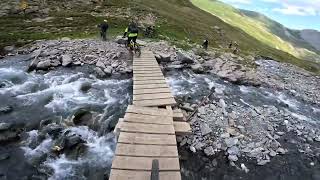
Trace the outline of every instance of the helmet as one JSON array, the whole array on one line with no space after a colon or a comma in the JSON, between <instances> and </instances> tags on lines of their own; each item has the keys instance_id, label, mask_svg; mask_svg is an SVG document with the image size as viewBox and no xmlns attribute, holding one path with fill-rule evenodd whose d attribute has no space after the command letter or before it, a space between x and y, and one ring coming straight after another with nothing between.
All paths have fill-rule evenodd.
<instances>
[{"instance_id":1,"label":"helmet","mask_svg":"<svg viewBox=\"0 0 320 180\"><path fill-rule=\"evenodd\" d=\"M109 21L105 19L104 22L108 22Z\"/></svg>"}]
</instances>

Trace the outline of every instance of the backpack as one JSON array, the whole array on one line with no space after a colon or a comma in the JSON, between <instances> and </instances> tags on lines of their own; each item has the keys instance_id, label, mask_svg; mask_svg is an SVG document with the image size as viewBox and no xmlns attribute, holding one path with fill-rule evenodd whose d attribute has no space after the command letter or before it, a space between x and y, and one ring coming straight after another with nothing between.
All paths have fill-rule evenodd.
<instances>
[{"instance_id":1,"label":"backpack","mask_svg":"<svg viewBox=\"0 0 320 180\"><path fill-rule=\"evenodd\" d=\"M138 26L131 26L131 28L130 26L128 31L131 33L138 33L139 31L137 27Z\"/></svg>"}]
</instances>

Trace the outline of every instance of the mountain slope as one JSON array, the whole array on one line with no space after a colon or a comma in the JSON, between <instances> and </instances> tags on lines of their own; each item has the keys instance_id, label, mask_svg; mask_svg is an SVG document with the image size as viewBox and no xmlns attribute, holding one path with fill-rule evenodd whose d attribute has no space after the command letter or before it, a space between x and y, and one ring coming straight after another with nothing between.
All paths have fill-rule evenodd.
<instances>
[{"instance_id":1,"label":"mountain slope","mask_svg":"<svg viewBox=\"0 0 320 180\"><path fill-rule=\"evenodd\" d=\"M302 30L301 32L300 30L300 35L303 39L309 43L316 49L319 51L320 51L320 32L315 30Z\"/></svg>"},{"instance_id":2,"label":"mountain slope","mask_svg":"<svg viewBox=\"0 0 320 180\"><path fill-rule=\"evenodd\" d=\"M190 0L193 4L210 13L220 18L231 25L238 27L246 32L253 37L262 42L270 46L280 50L284 51L293 55L296 57L308 60L318 61L320 59L320 55L316 53L317 51L316 49L303 39L299 37L299 33L289 29L274 21L258 13L247 11L239 10L219 1L213 0Z\"/></svg>"}]
</instances>

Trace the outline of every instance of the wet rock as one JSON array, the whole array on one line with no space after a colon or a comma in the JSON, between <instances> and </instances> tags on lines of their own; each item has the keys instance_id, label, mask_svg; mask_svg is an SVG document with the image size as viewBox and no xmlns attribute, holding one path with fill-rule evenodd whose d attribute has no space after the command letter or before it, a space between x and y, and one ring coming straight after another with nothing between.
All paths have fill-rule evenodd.
<instances>
[{"instance_id":1,"label":"wet rock","mask_svg":"<svg viewBox=\"0 0 320 180\"><path fill-rule=\"evenodd\" d=\"M75 125L79 125L88 126L93 124L93 114L89 111L85 109L80 109L76 111L72 117L72 121Z\"/></svg>"},{"instance_id":2,"label":"wet rock","mask_svg":"<svg viewBox=\"0 0 320 180\"><path fill-rule=\"evenodd\" d=\"M66 54L67 55L63 55L62 58L62 66L66 67L71 65L72 63L72 57L70 55Z\"/></svg>"},{"instance_id":3,"label":"wet rock","mask_svg":"<svg viewBox=\"0 0 320 180\"><path fill-rule=\"evenodd\" d=\"M58 60L43 60L45 61L40 61L37 65L36 69L39 70L47 70L51 67L56 67L60 65L62 63Z\"/></svg>"},{"instance_id":4,"label":"wet rock","mask_svg":"<svg viewBox=\"0 0 320 180\"><path fill-rule=\"evenodd\" d=\"M191 148L189 148L191 152L196 153L196 151L195 147L191 146L189 147Z\"/></svg>"},{"instance_id":5,"label":"wet rock","mask_svg":"<svg viewBox=\"0 0 320 180\"><path fill-rule=\"evenodd\" d=\"M208 156L211 156L215 154L215 152L212 146L210 146L204 149L204 153Z\"/></svg>"},{"instance_id":6,"label":"wet rock","mask_svg":"<svg viewBox=\"0 0 320 180\"><path fill-rule=\"evenodd\" d=\"M261 166L262 166L270 162L270 160L258 160L258 163L257 164Z\"/></svg>"},{"instance_id":7,"label":"wet rock","mask_svg":"<svg viewBox=\"0 0 320 180\"><path fill-rule=\"evenodd\" d=\"M245 171L246 174L247 172L248 174L249 170L245 165L246 164L241 163L241 165L240 166L243 171Z\"/></svg>"},{"instance_id":8,"label":"wet rock","mask_svg":"<svg viewBox=\"0 0 320 180\"><path fill-rule=\"evenodd\" d=\"M225 143L228 148L232 148L231 147L236 145L237 144L239 140L236 138L228 138L224 140Z\"/></svg>"},{"instance_id":9,"label":"wet rock","mask_svg":"<svg viewBox=\"0 0 320 180\"><path fill-rule=\"evenodd\" d=\"M201 125L200 123L200 129L202 136L204 136L211 133L212 131L212 130L206 123L202 123Z\"/></svg>"},{"instance_id":10,"label":"wet rock","mask_svg":"<svg viewBox=\"0 0 320 180\"><path fill-rule=\"evenodd\" d=\"M82 82L80 89L81 91L86 93L87 92L92 88L92 84L89 82L84 82L83 84Z\"/></svg>"},{"instance_id":11,"label":"wet rock","mask_svg":"<svg viewBox=\"0 0 320 180\"><path fill-rule=\"evenodd\" d=\"M62 132L64 128L62 125L54 124L50 124L46 126L45 126L41 132L43 134L47 134L53 137L53 139L57 138Z\"/></svg>"},{"instance_id":12,"label":"wet rock","mask_svg":"<svg viewBox=\"0 0 320 180\"><path fill-rule=\"evenodd\" d=\"M6 53L9 53L14 51L15 50L15 46L7 46L3 48Z\"/></svg>"},{"instance_id":13,"label":"wet rock","mask_svg":"<svg viewBox=\"0 0 320 180\"><path fill-rule=\"evenodd\" d=\"M174 69L180 69L184 68L184 65L178 64L171 64L169 65L165 68L169 70Z\"/></svg>"},{"instance_id":14,"label":"wet rock","mask_svg":"<svg viewBox=\"0 0 320 180\"><path fill-rule=\"evenodd\" d=\"M240 153L240 151L238 147L236 146L232 146L230 149L229 147L227 151L229 155L237 155L237 157Z\"/></svg>"},{"instance_id":15,"label":"wet rock","mask_svg":"<svg viewBox=\"0 0 320 180\"><path fill-rule=\"evenodd\" d=\"M194 64L196 65L192 65L191 68L193 72L201 74L202 73L204 73L204 68L199 64Z\"/></svg>"},{"instance_id":16,"label":"wet rock","mask_svg":"<svg viewBox=\"0 0 320 180\"><path fill-rule=\"evenodd\" d=\"M0 156L0 161L2 161L10 158L10 154L8 153L1 153ZM1 177L1 176L0 175L0 177Z\"/></svg>"},{"instance_id":17,"label":"wet rock","mask_svg":"<svg viewBox=\"0 0 320 180\"><path fill-rule=\"evenodd\" d=\"M105 68L104 71L107 76L111 76L112 74L113 68L110 66L109 66Z\"/></svg>"},{"instance_id":18,"label":"wet rock","mask_svg":"<svg viewBox=\"0 0 320 180\"><path fill-rule=\"evenodd\" d=\"M70 134L72 135L69 135L66 137L66 141L65 148L71 148L75 146L76 145L81 144L79 143L84 143L84 142L79 135L75 134Z\"/></svg>"},{"instance_id":19,"label":"wet rock","mask_svg":"<svg viewBox=\"0 0 320 180\"><path fill-rule=\"evenodd\" d=\"M282 148L279 148L275 151L278 153L283 155L286 154L286 150Z\"/></svg>"},{"instance_id":20,"label":"wet rock","mask_svg":"<svg viewBox=\"0 0 320 180\"><path fill-rule=\"evenodd\" d=\"M99 60L96 64L96 66L102 69L105 69L106 68L105 64L101 61Z\"/></svg>"},{"instance_id":21,"label":"wet rock","mask_svg":"<svg viewBox=\"0 0 320 180\"><path fill-rule=\"evenodd\" d=\"M13 111L13 107L11 106L3 106L5 107L0 107L0 114L5 114L9 113Z\"/></svg>"},{"instance_id":22,"label":"wet rock","mask_svg":"<svg viewBox=\"0 0 320 180\"><path fill-rule=\"evenodd\" d=\"M12 126L12 124L8 123L0 123L0 132L3 131L9 130Z\"/></svg>"},{"instance_id":23,"label":"wet rock","mask_svg":"<svg viewBox=\"0 0 320 180\"><path fill-rule=\"evenodd\" d=\"M190 56L190 55L183 53L179 51L178 53L177 51L177 57L178 61L179 61L184 64L193 64L194 62L194 61Z\"/></svg>"},{"instance_id":24,"label":"wet rock","mask_svg":"<svg viewBox=\"0 0 320 180\"><path fill-rule=\"evenodd\" d=\"M171 61L171 55L170 54L166 54L160 53L161 54L157 54L155 57L158 63L163 63L161 62L167 63Z\"/></svg>"},{"instance_id":25,"label":"wet rock","mask_svg":"<svg viewBox=\"0 0 320 180\"><path fill-rule=\"evenodd\" d=\"M0 131L0 143L7 143L18 140L20 137L20 131L16 129L12 128L2 131Z\"/></svg>"},{"instance_id":26,"label":"wet rock","mask_svg":"<svg viewBox=\"0 0 320 180\"><path fill-rule=\"evenodd\" d=\"M238 161L238 157L235 155L229 155L228 158L229 160L234 162Z\"/></svg>"},{"instance_id":27,"label":"wet rock","mask_svg":"<svg viewBox=\"0 0 320 180\"><path fill-rule=\"evenodd\" d=\"M269 154L271 157L275 157L277 154L275 151L271 150Z\"/></svg>"},{"instance_id":28,"label":"wet rock","mask_svg":"<svg viewBox=\"0 0 320 180\"><path fill-rule=\"evenodd\" d=\"M97 67L95 69L94 67L95 74L100 78L104 78L106 75L104 71L102 70L100 69L102 68Z\"/></svg>"}]
</instances>

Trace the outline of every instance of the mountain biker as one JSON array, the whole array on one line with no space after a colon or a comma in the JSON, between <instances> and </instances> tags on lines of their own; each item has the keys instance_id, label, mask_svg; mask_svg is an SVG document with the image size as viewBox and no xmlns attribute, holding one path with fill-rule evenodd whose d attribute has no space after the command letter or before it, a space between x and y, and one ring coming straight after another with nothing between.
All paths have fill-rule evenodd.
<instances>
[{"instance_id":1,"label":"mountain biker","mask_svg":"<svg viewBox=\"0 0 320 180\"><path fill-rule=\"evenodd\" d=\"M101 38L104 40L102 41L106 41L106 37L107 31L109 27L108 22L109 21L105 20L99 25L97 26L100 28L100 32Z\"/></svg>"},{"instance_id":2,"label":"mountain biker","mask_svg":"<svg viewBox=\"0 0 320 180\"><path fill-rule=\"evenodd\" d=\"M138 33L139 31L137 26L136 23L132 22L131 22L127 28L125 30L124 36L122 37L126 37L127 36L128 38L127 43L127 47L129 47L131 41L135 42L133 43L136 44L137 36L138 38Z\"/></svg>"},{"instance_id":3,"label":"mountain biker","mask_svg":"<svg viewBox=\"0 0 320 180\"><path fill-rule=\"evenodd\" d=\"M209 41L206 39L204 40L202 45L203 49L207 50L208 49Z\"/></svg>"}]
</instances>

